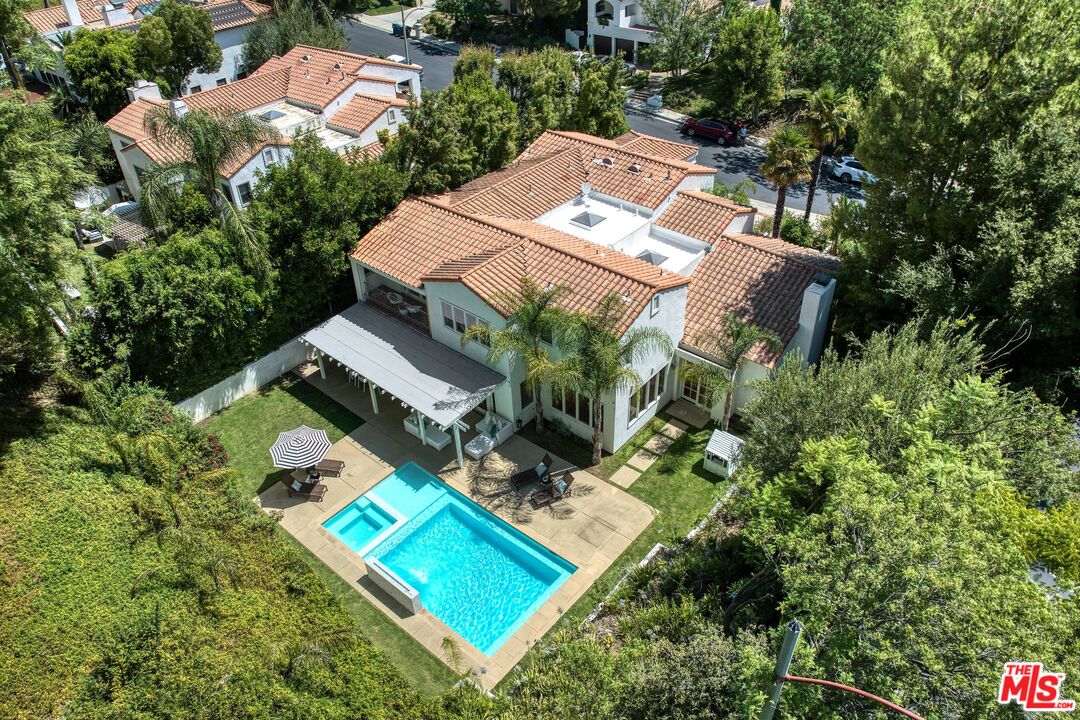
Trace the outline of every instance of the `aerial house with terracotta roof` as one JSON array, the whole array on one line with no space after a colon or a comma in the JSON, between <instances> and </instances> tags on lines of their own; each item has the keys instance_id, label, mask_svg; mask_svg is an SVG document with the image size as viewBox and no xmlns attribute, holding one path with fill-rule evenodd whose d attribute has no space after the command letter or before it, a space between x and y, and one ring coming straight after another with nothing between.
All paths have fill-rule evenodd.
<instances>
[{"instance_id":1,"label":"aerial house with terracotta roof","mask_svg":"<svg viewBox=\"0 0 1080 720\"><path fill-rule=\"evenodd\" d=\"M81 28L92 30L108 28L136 32L141 22L157 10L161 0L64 0L59 4L27 11L23 16L57 54L57 66L49 70L35 70L34 75L44 83L55 86L67 83L69 79L63 67L62 56L65 35L72 35ZM242 50L247 32L251 25L270 14L268 5L250 0L179 0L194 4L209 14L214 33L214 39L222 51L222 62L217 71L204 73L192 72L188 77L188 93L233 82L246 73Z\"/></svg>"},{"instance_id":2,"label":"aerial house with terracotta roof","mask_svg":"<svg viewBox=\"0 0 1080 720\"><path fill-rule=\"evenodd\" d=\"M263 117L277 132L277 137L230 160L221 171L222 190L240 206L248 203L259 172L291 157L290 144L300 135L313 134L323 145L342 154L353 149L376 156L382 150L376 135L381 129L395 134L409 94L420 94L420 67L352 53L298 45L282 57L274 57L243 79L173 100L163 100L156 84L142 80L128 90L130 104L105 123L129 191L137 200L140 195L140 175L152 163L160 164L174 159L174 150L150 134L145 125L146 114L157 108L168 108L170 112L185 113L195 108Z\"/></svg>"},{"instance_id":3,"label":"aerial house with terracotta roof","mask_svg":"<svg viewBox=\"0 0 1080 720\"><path fill-rule=\"evenodd\" d=\"M386 329L364 333L365 343L354 341L370 317L388 317L413 331L408 351L394 362L421 365L435 373L428 359L451 350L485 366L487 348L476 341L462 346L463 331L476 323L501 328L508 312L499 299L527 276L540 285L567 284L572 291L561 303L570 310L591 308L608 293L617 293L626 305L620 328L658 326L671 338L674 353L645 358L634 367L643 384L603 398L603 449L615 452L668 402L680 398L701 404L701 389L680 380L683 363L716 361L697 343L702 331L717 326L726 312L737 312L749 322L776 332L785 345L779 354L758 347L743 369L735 408L742 408L753 390L744 383L765 375L785 357L797 353L810 362L821 356L835 285L836 259L822 253L752 234L755 211L708 193L716 171L688 160L695 148L632 133L611 141L572 132L546 131L512 164L443 195L408 198L357 243L349 256L359 303L304 336L320 358L345 365L356 383L368 383L399 398L413 388L393 387L392 375L367 346ZM448 377L443 404L467 411L484 401L489 412L514 425L531 420L536 407L521 366L506 361L490 366L503 380L465 393ZM590 398L542 389L545 412L584 438L590 438ZM448 424L425 415L441 431L462 431L459 417ZM423 425L425 413L418 409L410 419ZM704 408L718 417L721 408Z\"/></svg>"}]
</instances>

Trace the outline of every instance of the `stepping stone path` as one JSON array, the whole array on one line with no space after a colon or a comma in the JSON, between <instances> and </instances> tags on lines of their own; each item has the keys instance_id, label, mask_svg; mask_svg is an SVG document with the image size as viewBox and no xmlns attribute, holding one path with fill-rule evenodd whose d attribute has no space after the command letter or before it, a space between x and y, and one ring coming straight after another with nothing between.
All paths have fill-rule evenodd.
<instances>
[{"instance_id":1,"label":"stepping stone path","mask_svg":"<svg viewBox=\"0 0 1080 720\"><path fill-rule=\"evenodd\" d=\"M679 420L671 420L662 427L657 434L653 435L644 446L610 477L609 481L623 488L628 488L639 478L643 471L648 470L665 451L680 437L687 431L687 425Z\"/></svg>"},{"instance_id":2,"label":"stepping stone path","mask_svg":"<svg viewBox=\"0 0 1080 720\"><path fill-rule=\"evenodd\" d=\"M609 481L623 488L628 488L640 477L641 473L628 465L624 465L617 470L609 479Z\"/></svg>"}]
</instances>

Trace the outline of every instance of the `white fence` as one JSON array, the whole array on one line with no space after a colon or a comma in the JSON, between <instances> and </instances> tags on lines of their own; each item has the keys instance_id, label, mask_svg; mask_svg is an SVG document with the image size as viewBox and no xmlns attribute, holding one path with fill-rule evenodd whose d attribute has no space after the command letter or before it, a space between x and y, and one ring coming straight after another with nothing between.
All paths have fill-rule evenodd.
<instances>
[{"instance_id":1,"label":"white fence","mask_svg":"<svg viewBox=\"0 0 1080 720\"><path fill-rule=\"evenodd\" d=\"M242 397L255 391L297 366L311 360L314 355L314 349L304 345L299 336L287 342L274 351L251 363L235 374L198 394L176 404L177 409L191 416L195 422L199 422L228 406Z\"/></svg>"}]
</instances>

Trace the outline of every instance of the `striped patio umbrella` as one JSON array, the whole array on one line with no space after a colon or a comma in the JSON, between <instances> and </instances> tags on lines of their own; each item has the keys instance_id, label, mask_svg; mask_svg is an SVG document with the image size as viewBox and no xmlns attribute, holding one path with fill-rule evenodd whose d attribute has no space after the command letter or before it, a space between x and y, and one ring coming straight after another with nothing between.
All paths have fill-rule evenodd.
<instances>
[{"instance_id":1,"label":"striped patio umbrella","mask_svg":"<svg viewBox=\"0 0 1080 720\"><path fill-rule=\"evenodd\" d=\"M325 431L320 429L314 429L302 425L296 429L280 433L277 442L269 449L275 467L287 469L292 468L305 468L314 466L323 459L331 448L331 444Z\"/></svg>"}]
</instances>

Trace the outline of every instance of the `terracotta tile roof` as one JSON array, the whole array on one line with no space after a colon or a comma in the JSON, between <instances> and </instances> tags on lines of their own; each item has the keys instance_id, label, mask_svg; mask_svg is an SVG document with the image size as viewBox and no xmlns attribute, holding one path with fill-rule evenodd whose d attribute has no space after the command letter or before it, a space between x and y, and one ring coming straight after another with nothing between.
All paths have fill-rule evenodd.
<instances>
[{"instance_id":1,"label":"terracotta tile roof","mask_svg":"<svg viewBox=\"0 0 1080 720\"><path fill-rule=\"evenodd\" d=\"M466 184L441 198L446 203L465 212L501 217L531 220L572 199L581 192L581 185L586 178L579 151L574 147L546 155L521 159L501 170L490 173Z\"/></svg>"},{"instance_id":2,"label":"terracotta tile roof","mask_svg":"<svg viewBox=\"0 0 1080 720\"><path fill-rule=\"evenodd\" d=\"M404 100L396 98L370 96L358 94L326 121L328 125L361 134L365 130L391 107L405 107L409 104Z\"/></svg>"},{"instance_id":3,"label":"terracotta tile roof","mask_svg":"<svg viewBox=\"0 0 1080 720\"><path fill-rule=\"evenodd\" d=\"M181 98L186 104L193 108L229 110L235 112L240 112L288 98L292 71L289 67L270 72L257 71L245 78L223 85L206 89Z\"/></svg>"},{"instance_id":4,"label":"terracotta tile roof","mask_svg":"<svg viewBox=\"0 0 1080 720\"><path fill-rule=\"evenodd\" d=\"M251 24L272 11L268 6L248 0L213 0L197 6L210 13L212 25L215 32ZM61 2L51 7L35 9L24 13L24 17L35 30L42 34L69 27L69 20ZM102 20L101 8L104 0L82 0L77 6L86 26L96 29L106 28ZM147 0L129 0L123 4L129 12L134 13L139 5L145 4ZM132 21L108 26L114 29L127 29L138 25L141 20L137 19Z\"/></svg>"},{"instance_id":5,"label":"terracotta tile roof","mask_svg":"<svg viewBox=\"0 0 1080 720\"><path fill-rule=\"evenodd\" d=\"M755 213L754 208L739 205L729 200L699 191L680 191L674 200L655 221L654 225L712 244L725 232L731 222L738 215Z\"/></svg>"},{"instance_id":6,"label":"terracotta tile roof","mask_svg":"<svg viewBox=\"0 0 1080 720\"><path fill-rule=\"evenodd\" d=\"M603 194L654 209L675 191L683 180L692 175L715 176L716 169L670 158L660 158L626 150L615 142L577 133L562 131L546 131L523 153L522 158L546 156L565 149L579 150L582 165L588 172L588 182L592 188Z\"/></svg>"},{"instance_id":7,"label":"terracotta tile roof","mask_svg":"<svg viewBox=\"0 0 1080 720\"><path fill-rule=\"evenodd\" d=\"M131 103L107 121L105 125L111 130L131 140L136 142L147 137L148 134L144 126L144 119L147 112L156 107L168 107L168 102L161 100L154 100L141 98L135 102Z\"/></svg>"},{"instance_id":8,"label":"terracotta tile roof","mask_svg":"<svg viewBox=\"0 0 1080 720\"><path fill-rule=\"evenodd\" d=\"M785 258L799 261L810 265L823 272L834 273L839 270L840 262L838 258L815 249L792 244L780 239L755 234L741 233L725 233L726 237L755 247Z\"/></svg>"},{"instance_id":9,"label":"terracotta tile roof","mask_svg":"<svg viewBox=\"0 0 1080 720\"><path fill-rule=\"evenodd\" d=\"M836 259L819 252L813 263L803 260L802 253L791 250L798 247L785 243L778 253L769 248L782 241L743 234L721 237L694 271L687 300L683 346L708 355L708 347L701 347L701 332L718 327L718 318L730 312L738 313L747 322L774 332L786 348L797 331L803 293L819 272L825 269L825 258L829 258L831 267L835 271ZM773 367L782 355L759 345L752 350L750 359L767 367Z\"/></svg>"},{"instance_id":10,"label":"terracotta tile roof","mask_svg":"<svg viewBox=\"0 0 1080 720\"><path fill-rule=\"evenodd\" d=\"M528 276L540 283L568 283L574 290L562 304L571 311L591 307L603 296L614 291L628 299L624 328L639 314L656 292L687 284L690 279L620 253L530 221L474 215L446 206L445 199L409 198L357 244L350 256L385 274L418 288L422 282L458 280L502 313L498 303L499 294L516 288L519 278Z\"/></svg>"},{"instance_id":11,"label":"terracotta tile roof","mask_svg":"<svg viewBox=\"0 0 1080 720\"><path fill-rule=\"evenodd\" d=\"M694 162L698 156L699 146L679 143L644 134L631 130L612 141L625 150L655 157L666 158L690 162Z\"/></svg>"},{"instance_id":12,"label":"terracotta tile roof","mask_svg":"<svg viewBox=\"0 0 1080 720\"><path fill-rule=\"evenodd\" d=\"M283 135L279 135L275 138L264 141L248 149L244 149L230 157L223 165L220 169L220 173L223 177L230 178L252 159L258 155L264 149L268 147L279 147L287 146L292 144L292 139Z\"/></svg>"}]
</instances>

